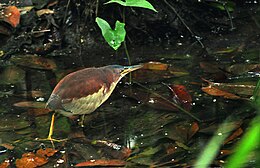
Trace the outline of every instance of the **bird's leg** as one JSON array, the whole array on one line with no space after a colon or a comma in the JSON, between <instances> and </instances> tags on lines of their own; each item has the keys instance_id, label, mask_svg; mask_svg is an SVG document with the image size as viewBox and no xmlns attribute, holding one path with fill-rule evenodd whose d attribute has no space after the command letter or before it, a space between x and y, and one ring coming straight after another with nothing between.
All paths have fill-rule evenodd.
<instances>
[{"instance_id":1,"label":"bird's leg","mask_svg":"<svg viewBox=\"0 0 260 168\"><path fill-rule=\"evenodd\" d=\"M54 147L54 143L52 142L60 142L68 140L66 139L60 139L62 140L53 139L52 137L54 129L55 115L55 113L53 113L51 123L50 125L48 137L44 139L37 139L41 141L43 140L47 140L51 141L51 142Z\"/></svg>"},{"instance_id":2,"label":"bird's leg","mask_svg":"<svg viewBox=\"0 0 260 168\"><path fill-rule=\"evenodd\" d=\"M84 123L85 115L83 115L85 114L81 115L79 120L78 125L81 125L79 126L84 127Z\"/></svg>"}]
</instances>

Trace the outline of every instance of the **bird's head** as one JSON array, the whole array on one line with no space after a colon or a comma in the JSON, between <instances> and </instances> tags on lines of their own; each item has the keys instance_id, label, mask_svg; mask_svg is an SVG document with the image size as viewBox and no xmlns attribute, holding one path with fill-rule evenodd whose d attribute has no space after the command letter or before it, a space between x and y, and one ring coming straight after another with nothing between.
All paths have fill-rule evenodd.
<instances>
[{"instance_id":1,"label":"bird's head","mask_svg":"<svg viewBox=\"0 0 260 168\"><path fill-rule=\"evenodd\" d=\"M116 75L120 78L124 77L127 74L135 70L139 69L143 67L143 65L136 65L128 66L114 65L110 65L105 67L112 71L114 75Z\"/></svg>"}]
</instances>

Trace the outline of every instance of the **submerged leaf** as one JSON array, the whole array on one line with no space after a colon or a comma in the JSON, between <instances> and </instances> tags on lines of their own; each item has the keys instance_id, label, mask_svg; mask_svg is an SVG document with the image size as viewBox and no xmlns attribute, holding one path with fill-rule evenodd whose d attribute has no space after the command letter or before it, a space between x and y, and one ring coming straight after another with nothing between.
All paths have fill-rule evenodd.
<instances>
[{"instance_id":1,"label":"submerged leaf","mask_svg":"<svg viewBox=\"0 0 260 168\"><path fill-rule=\"evenodd\" d=\"M0 83L3 84L14 84L23 82L23 81L25 78L25 71L22 69L16 66L7 66L9 67L5 67L5 68L0 74L0 80L1 78Z\"/></svg>"},{"instance_id":2,"label":"submerged leaf","mask_svg":"<svg viewBox=\"0 0 260 168\"><path fill-rule=\"evenodd\" d=\"M30 126L30 125L26 119L25 118L10 116L12 115L6 115L1 117L0 118L0 131L10 131L26 128Z\"/></svg>"},{"instance_id":3,"label":"submerged leaf","mask_svg":"<svg viewBox=\"0 0 260 168\"><path fill-rule=\"evenodd\" d=\"M28 167L32 168L41 166L47 163L48 161L48 157L53 156L57 151L57 150L49 148L48 148L44 150L43 149L39 149L36 153L36 154L32 152L27 153L23 154L21 159L17 159L16 162L16 167L21 168L28 168Z\"/></svg>"},{"instance_id":4,"label":"submerged leaf","mask_svg":"<svg viewBox=\"0 0 260 168\"><path fill-rule=\"evenodd\" d=\"M13 106L20 107L26 107L29 108L27 107L34 108L45 108L46 104L47 103L42 102L28 101L24 101L22 102L18 102L14 104L13 105Z\"/></svg>"},{"instance_id":5,"label":"submerged leaf","mask_svg":"<svg viewBox=\"0 0 260 168\"><path fill-rule=\"evenodd\" d=\"M86 167L101 166L124 166L126 165L126 161L120 160L114 160L116 159L110 160L103 160L99 159L101 160L92 160L84 162L79 163L74 166L77 167Z\"/></svg>"},{"instance_id":6,"label":"submerged leaf","mask_svg":"<svg viewBox=\"0 0 260 168\"><path fill-rule=\"evenodd\" d=\"M184 85L176 85L174 84L167 87L171 90L172 96L172 98L175 103L183 105L184 109L188 110L188 112L191 108L192 106L191 102L192 104L192 98L191 96Z\"/></svg>"},{"instance_id":7,"label":"submerged leaf","mask_svg":"<svg viewBox=\"0 0 260 168\"><path fill-rule=\"evenodd\" d=\"M260 72L260 64L235 64L233 65L232 65L226 68L226 71L233 74L238 75L246 73L250 71L250 72L254 71L252 72Z\"/></svg>"},{"instance_id":8,"label":"submerged leaf","mask_svg":"<svg viewBox=\"0 0 260 168\"><path fill-rule=\"evenodd\" d=\"M164 63L151 61L150 62L144 63L142 69L155 70L160 70L164 71L168 69L169 65Z\"/></svg>"},{"instance_id":9,"label":"submerged leaf","mask_svg":"<svg viewBox=\"0 0 260 168\"><path fill-rule=\"evenodd\" d=\"M38 69L51 70L55 70L57 67L55 62L54 61L54 60L38 56L34 55L23 55L19 56L15 56L10 59L13 62L18 65L27 67L32 68Z\"/></svg>"},{"instance_id":10,"label":"submerged leaf","mask_svg":"<svg viewBox=\"0 0 260 168\"><path fill-rule=\"evenodd\" d=\"M214 96L218 96L223 97L229 99L238 99L242 98L234 94L227 92L211 86L206 86L208 87L202 87L202 91L203 91L210 95Z\"/></svg>"},{"instance_id":11,"label":"submerged leaf","mask_svg":"<svg viewBox=\"0 0 260 168\"><path fill-rule=\"evenodd\" d=\"M201 79L208 83L209 86L204 88L205 90L209 90L209 93L211 90L209 89L213 88L212 94L216 94L216 96L223 94L223 96L227 94L228 99L230 97L235 99L240 97L241 96L245 97L246 96L252 96L255 88L257 86L249 84L244 84L238 83L240 84L232 83L219 83L213 82L203 79ZM220 91L225 93L218 93L219 89ZM214 90L216 90L216 93L214 93ZM236 98L236 95L240 95L238 96ZM229 95L230 94L232 95Z\"/></svg>"},{"instance_id":12,"label":"submerged leaf","mask_svg":"<svg viewBox=\"0 0 260 168\"><path fill-rule=\"evenodd\" d=\"M242 128L239 128L231 134L224 142L224 144L226 144L231 141L240 136L241 134L242 136L243 130Z\"/></svg>"}]
</instances>

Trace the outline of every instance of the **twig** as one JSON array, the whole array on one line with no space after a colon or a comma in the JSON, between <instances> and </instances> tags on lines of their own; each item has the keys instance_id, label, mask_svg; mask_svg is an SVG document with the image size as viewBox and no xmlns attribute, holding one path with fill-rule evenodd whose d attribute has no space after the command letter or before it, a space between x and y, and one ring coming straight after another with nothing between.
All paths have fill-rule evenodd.
<instances>
[{"instance_id":1,"label":"twig","mask_svg":"<svg viewBox=\"0 0 260 168\"><path fill-rule=\"evenodd\" d=\"M201 46L204 50L205 48L205 47L201 40L202 38L196 35L185 22L182 18L177 12L175 8L166 1L168 0L164 0L165 4L170 7L172 11L173 11L180 20L181 22L186 28L190 33L192 37L194 37Z\"/></svg>"},{"instance_id":2,"label":"twig","mask_svg":"<svg viewBox=\"0 0 260 168\"><path fill-rule=\"evenodd\" d=\"M170 101L166 98L155 92L154 92L150 89L139 83L135 81L133 82L135 83L141 87L145 89L150 93L160 98L161 98L169 103L173 105L181 111L185 113L194 119L200 122L201 122L201 120L186 110L177 104L171 101Z\"/></svg>"}]
</instances>

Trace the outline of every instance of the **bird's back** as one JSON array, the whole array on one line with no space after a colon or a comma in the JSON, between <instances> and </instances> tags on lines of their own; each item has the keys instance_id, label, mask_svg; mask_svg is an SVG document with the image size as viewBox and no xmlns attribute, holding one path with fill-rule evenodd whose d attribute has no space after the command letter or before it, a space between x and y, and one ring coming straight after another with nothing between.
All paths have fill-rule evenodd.
<instances>
[{"instance_id":1,"label":"bird's back","mask_svg":"<svg viewBox=\"0 0 260 168\"><path fill-rule=\"evenodd\" d=\"M66 76L57 84L52 93L47 103L47 107L54 110L62 110L69 113L76 114L87 114L92 112L103 103L103 98L106 94L106 93L110 91L111 84L115 81L114 77L113 72L103 68L87 68L71 73Z\"/></svg>"}]
</instances>

